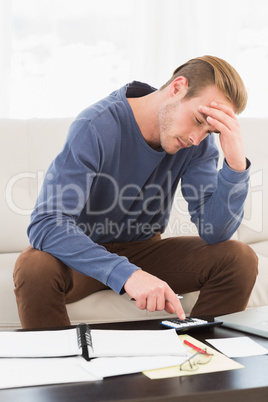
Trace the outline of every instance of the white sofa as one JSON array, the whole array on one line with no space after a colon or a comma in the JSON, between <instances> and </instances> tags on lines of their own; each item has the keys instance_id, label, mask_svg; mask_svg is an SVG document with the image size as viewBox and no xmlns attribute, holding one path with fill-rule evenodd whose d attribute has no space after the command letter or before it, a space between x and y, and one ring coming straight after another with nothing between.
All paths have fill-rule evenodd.
<instances>
[{"instance_id":1,"label":"white sofa","mask_svg":"<svg viewBox=\"0 0 268 402\"><path fill-rule=\"evenodd\" d=\"M0 139L1 143L0 156L1 169L0 174L0 186L1 190L0 207L1 220L0 233L0 329L18 328L20 325L13 288L13 268L18 255L29 244L26 232L32 210L46 170L51 161L61 149L69 126L72 120L70 117L63 119L40 119L20 120L4 119L0 120ZM268 153L268 119L241 119L241 124L245 139L247 155L252 163L250 192L247 199L244 220L234 237L251 245L259 257L259 275L249 302L248 307L264 305L268 305ZM128 295L120 296L111 290L105 290L94 294L80 301L67 306L72 323L85 322L92 323L139 320L166 316L163 312L151 313L137 309L134 302L129 301ZM195 230L189 219L186 204L178 192L169 225L164 236L170 236L192 234ZM191 307L197 298L198 292L185 295L182 303L186 313L190 312Z\"/></svg>"}]
</instances>

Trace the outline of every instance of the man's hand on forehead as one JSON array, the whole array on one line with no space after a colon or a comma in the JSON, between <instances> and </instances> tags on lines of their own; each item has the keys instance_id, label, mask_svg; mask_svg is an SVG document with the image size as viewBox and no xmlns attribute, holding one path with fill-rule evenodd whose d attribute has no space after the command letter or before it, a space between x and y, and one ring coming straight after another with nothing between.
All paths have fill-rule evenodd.
<instances>
[{"instance_id":1,"label":"man's hand on forehead","mask_svg":"<svg viewBox=\"0 0 268 402\"><path fill-rule=\"evenodd\" d=\"M209 106L200 105L198 108L199 112L206 115L206 120L209 124L215 128L215 132L220 134L220 143L227 162L228 164L233 170L242 171L246 169L246 160L243 141L239 123L233 108L229 105L213 101Z\"/></svg>"},{"instance_id":2,"label":"man's hand on forehead","mask_svg":"<svg viewBox=\"0 0 268 402\"><path fill-rule=\"evenodd\" d=\"M224 129L224 127L228 127L232 124L232 120L237 118L232 108L225 104L212 101L209 107L208 106L200 105L198 109L200 113L202 113L208 124L212 125L216 130L213 132L217 133L221 133L222 129Z\"/></svg>"}]
</instances>

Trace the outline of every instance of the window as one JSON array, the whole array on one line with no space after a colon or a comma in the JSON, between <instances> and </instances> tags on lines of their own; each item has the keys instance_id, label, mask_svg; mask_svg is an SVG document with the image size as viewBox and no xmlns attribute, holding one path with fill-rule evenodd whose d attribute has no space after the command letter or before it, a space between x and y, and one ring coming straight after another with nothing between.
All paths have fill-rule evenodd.
<instances>
[{"instance_id":1,"label":"window","mask_svg":"<svg viewBox=\"0 0 268 402\"><path fill-rule=\"evenodd\" d=\"M90 104L133 79L144 81L157 87L167 81L176 67L192 57L208 54L212 54L226 59L238 70L245 82L249 95L249 104L243 115L258 117L268 115L268 24L268 1L262 0L120 0L0 0L0 85L0 117L22 118L74 116Z\"/></svg>"}]
</instances>

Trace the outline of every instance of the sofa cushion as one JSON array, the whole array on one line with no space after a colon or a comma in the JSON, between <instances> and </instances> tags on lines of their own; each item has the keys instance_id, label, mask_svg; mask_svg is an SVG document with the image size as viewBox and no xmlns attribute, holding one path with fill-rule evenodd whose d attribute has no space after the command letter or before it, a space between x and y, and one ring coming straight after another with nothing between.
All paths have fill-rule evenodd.
<instances>
[{"instance_id":1,"label":"sofa cushion","mask_svg":"<svg viewBox=\"0 0 268 402\"><path fill-rule=\"evenodd\" d=\"M170 317L174 316L168 314L163 311L155 312L150 312L146 310L139 310L136 306L134 302L129 300L129 295L125 294L121 296L111 290L102 290L91 295L79 301L67 305L67 309L71 322L75 325L81 322L94 323L117 322L143 320Z\"/></svg>"}]
</instances>

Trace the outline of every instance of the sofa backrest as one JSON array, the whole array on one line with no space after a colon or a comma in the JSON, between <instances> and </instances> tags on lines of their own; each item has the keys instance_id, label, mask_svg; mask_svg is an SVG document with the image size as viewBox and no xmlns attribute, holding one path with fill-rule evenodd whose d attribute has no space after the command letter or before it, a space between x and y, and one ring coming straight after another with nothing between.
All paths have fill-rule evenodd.
<instances>
[{"instance_id":1,"label":"sofa backrest","mask_svg":"<svg viewBox=\"0 0 268 402\"><path fill-rule=\"evenodd\" d=\"M62 147L70 124L72 119L67 118L65 119L36 119L24 120L0 119L0 159L1 163L0 178L0 187L1 191L0 202L1 225L0 228L0 252L14 252L21 251L29 245L26 230L30 220L30 213L33 208L46 171L51 162Z\"/></svg>"},{"instance_id":2,"label":"sofa backrest","mask_svg":"<svg viewBox=\"0 0 268 402\"><path fill-rule=\"evenodd\" d=\"M245 205L245 212L243 221L238 230L238 239L246 243L253 243L268 240L268 118L245 118L240 121L242 132L245 137L245 144L246 154L252 163L250 179L250 184L249 193Z\"/></svg>"},{"instance_id":3,"label":"sofa backrest","mask_svg":"<svg viewBox=\"0 0 268 402\"><path fill-rule=\"evenodd\" d=\"M0 188L1 192L0 201L1 224L0 229L0 252L20 252L29 245L26 231L30 218L30 213L34 205L46 171L51 162L63 146L72 118L61 119L38 119L22 120L0 119L0 161L1 165L0 176ZM250 189L245 208L245 216L242 224L236 234L241 241L252 243L268 239L268 119L251 119L241 118L240 122L245 140L246 154L252 163ZM169 226L164 236L187 235L194 235L196 231L188 216L186 204L178 191L175 208L173 208Z\"/></svg>"}]
</instances>

